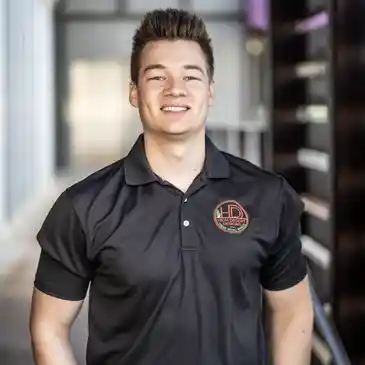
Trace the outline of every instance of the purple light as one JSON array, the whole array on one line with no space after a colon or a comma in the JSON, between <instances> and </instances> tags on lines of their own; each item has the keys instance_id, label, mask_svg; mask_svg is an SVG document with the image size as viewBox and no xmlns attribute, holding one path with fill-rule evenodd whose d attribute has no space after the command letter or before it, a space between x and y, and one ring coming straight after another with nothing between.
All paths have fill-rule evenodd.
<instances>
[{"instance_id":1,"label":"purple light","mask_svg":"<svg viewBox=\"0 0 365 365\"><path fill-rule=\"evenodd\" d=\"M298 32L303 33L321 28L327 26L329 21L329 17L327 12L323 11L307 19L297 22L295 26L295 30Z\"/></svg>"},{"instance_id":2,"label":"purple light","mask_svg":"<svg viewBox=\"0 0 365 365\"><path fill-rule=\"evenodd\" d=\"M248 22L249 26L257 29L261 29L266 30L268 27L268 1L266 0L248 0L247 11L248 18Z\"/></svg>"}]
</instances>

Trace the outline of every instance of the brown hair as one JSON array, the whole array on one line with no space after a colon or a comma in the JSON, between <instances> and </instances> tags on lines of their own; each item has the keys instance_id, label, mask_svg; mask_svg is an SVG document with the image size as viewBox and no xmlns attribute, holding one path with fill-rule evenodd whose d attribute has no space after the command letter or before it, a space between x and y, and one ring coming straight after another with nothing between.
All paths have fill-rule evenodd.
<instances>
[{"instance_id":1,"label":"brown hair","mask_svg":"<svg viewBox=\"0 0 365 365\"><path fill-rule=\"evenodd\" d=\"M207 63L207 69L210 79L213 79L214 69L214 60L213 51L210 38L207 31L204 21L196 15L183 10L169 8L164 10L159 9L147 13L144 17L139 28L137 29L133 38L131 61L131 79L133 83L137 84L138 79L140 55L143 49L148 42L160 40L185 40L194 41L198 43L205 55Z\"/></svg>"}]
</instances>

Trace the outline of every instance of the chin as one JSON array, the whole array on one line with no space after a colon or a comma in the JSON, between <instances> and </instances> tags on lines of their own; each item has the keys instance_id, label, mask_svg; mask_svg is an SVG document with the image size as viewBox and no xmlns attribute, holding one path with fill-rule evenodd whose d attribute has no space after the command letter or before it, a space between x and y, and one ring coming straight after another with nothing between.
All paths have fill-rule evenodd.
<instances>
[{"instance_id":1,"label":"chin","mask_svg":"<svg viewBox=\"0 0 365 365\"><path fill-rule=\"evenodd\" d=\"M161 126L157 127L157 126L153 128L145 128L145 132L150 133L157 136L158 135L161 137L171 139L183 139L195 134L199 133L197 129L191 128L179 128L174 128L163 126Z\"/></svg>"},{"instance_id":2,"label":"chin","mask_svg":"<svg viewBox=\"0 0 365 365\"><path fill-rule=\"evenodd\" d=\"M197 120L193 123L192 119L184 118L180 118L179 120L172 118L170 119L158 117L153 121L143 123L145 131L150 133L155 134L163 135L167 137L174 138L188 137L194 135L199 134L203 131L205 131L205 123Z\"/></svg>"},{"instance_id":3,"label":"chin","mask_svg":"<svg viewBox=\"0 0 365 365\"><path fill-rule=\"evenodd\" d=\"M174 134L185 134L198 133L203 127L204 129L204 125L200 123L191 123L184 121L186 122L176 123L161 123L160 128L167 133Z\"/></svg>"},{"instance_id":4,"label":"chin","mask_svg":"<svg viewBox=\"0 0 365 365\"><path fill-rule=\"evenodd\" d=\"M188 129L181 130L183 129L178 130L164 129L162 132L164 135L169 136L172 138L179 138L189 136L193 134L194 134L194 130Z\"/></svg>"}]
</instances>

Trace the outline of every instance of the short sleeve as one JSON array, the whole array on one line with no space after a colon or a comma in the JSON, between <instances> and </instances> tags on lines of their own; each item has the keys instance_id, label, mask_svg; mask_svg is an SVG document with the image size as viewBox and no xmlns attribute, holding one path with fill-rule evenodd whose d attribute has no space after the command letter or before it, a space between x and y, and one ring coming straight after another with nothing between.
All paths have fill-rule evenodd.
<instances>
[{"instance_id":1,"label":"short sleeve","mask_svg":"<svg viewBox=\"0 0 365 365\"><path fill-rule=\"evenodd\" d=\"M87 258L87 249L86 251L87 240L79 219L72 202L66 190L59 197L49 212L40 230L36 236L41 248L41 253L35 278L34 284L37 289L52 296L67 300L82 300L86 295L91 275L91 266Z\"/></svg>"},{"instance_id":2,"label":"short sleeve","mask_svg":"<svg viewBox=\"0 0 365 365\"><path fill-rule=\"evenodd\" d=\"M282 187L279 204L280 208L280 215L278 234L277 238L269 252L268 257L261 270L261 283L264 288L268 290L282 290L287 289L295 285L304 279L307 273L305 257L302 252L300 219L304 209L304 205L300 198L286 180L282 178Z\"/></svg>"}]
</instances>

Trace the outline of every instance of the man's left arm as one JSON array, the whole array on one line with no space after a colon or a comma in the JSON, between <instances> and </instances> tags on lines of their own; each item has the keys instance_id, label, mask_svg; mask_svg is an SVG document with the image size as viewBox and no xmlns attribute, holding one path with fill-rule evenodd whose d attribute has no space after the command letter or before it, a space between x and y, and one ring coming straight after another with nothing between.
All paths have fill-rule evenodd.
<instances>
[{"instance_id":1,"label":"man's left arm","mask_svg":"<svg viewBox=\"0 0 365 365\"><path fill-rule=\"evenodd\" d=\"M299 283L288 289L276 291L265 290L265 294L270 313L270 329L273 365L309 365L311 357L311 346L313 327L313 310L307 277Z\"/></svg>"},{"instance_id":2,"label":"man's left arm","mask_svg":"<svg viewBox=\"0 0 365 365\"><path fill-rule=\"evenodd\" d=\"M306 261L302 253L300 221L304 206L300 198L287 182L282 178L280 201L275 205L281 209L277 212L278 220L278 234L275 241L269 249L266 261L261 269L261 283L265 293L268 306L268 313L272 352L275 365L310 365L313 324L313 309L307 274Z\"/></svg>"}]
</instances>

